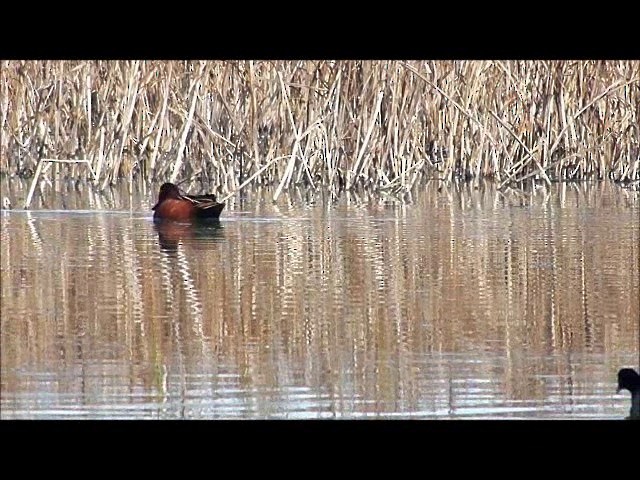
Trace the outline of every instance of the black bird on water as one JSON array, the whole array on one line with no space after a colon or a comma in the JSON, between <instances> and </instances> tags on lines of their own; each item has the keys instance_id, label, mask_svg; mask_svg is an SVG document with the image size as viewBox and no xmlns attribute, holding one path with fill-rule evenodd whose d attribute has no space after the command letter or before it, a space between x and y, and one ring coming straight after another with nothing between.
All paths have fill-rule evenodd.
<instances>
[{"instance_id":1,"label":"black bird on water","mask_svg":"<svg viewBox=\"0 0 640 480\"><path fill-rule=\"evenodd\" d=\"M629 419L640 419L640 375L634 370L630 368L624 368L618 371L618 384L617 393L624 389L625 389L631 392L631 407Z\"/></svg>"}]
</instances>

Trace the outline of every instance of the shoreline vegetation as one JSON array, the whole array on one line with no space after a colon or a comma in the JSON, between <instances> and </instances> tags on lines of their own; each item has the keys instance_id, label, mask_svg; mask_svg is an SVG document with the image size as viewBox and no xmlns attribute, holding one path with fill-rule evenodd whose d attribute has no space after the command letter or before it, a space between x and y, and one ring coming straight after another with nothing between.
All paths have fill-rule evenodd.
<instances>
[{"instance_id":1,"label":"shoreline vegetation","mask_svg":"<svg viewBox=\"0 0 640 480\"><path fill-rule=\"evenodd\" d=\"M0 63L0 175L30 178L41 171L45 177L58 170L69 178L91 178L100 190L122 182L181 182L197 179L215 186L215 193L229 195L253 185L274 187L274 201L288 188L326 189L336 196L343 190L401 194L428 180L450 181L492 179L500 188L531 182L610 179L621 184L640 188L640 62L636 61L183 61L46 61L4 61ZM48 163L42 159L88 160L88 165Z\"/></svg>"}]
</instances>

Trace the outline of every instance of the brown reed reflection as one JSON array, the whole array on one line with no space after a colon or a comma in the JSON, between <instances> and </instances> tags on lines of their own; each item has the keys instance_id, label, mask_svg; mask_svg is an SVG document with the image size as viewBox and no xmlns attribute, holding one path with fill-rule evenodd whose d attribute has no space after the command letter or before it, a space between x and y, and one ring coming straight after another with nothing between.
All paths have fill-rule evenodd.
<instances>
[{"instance_id":1,"label":"brown reed reflection","mask_svg":"<svg viewBox=\"0 0 640 480\"><path fill-rule=\"evenodd\" d=\"M169 252L177 250L179 244L188 244L197 249L206 249L210 242L219 241L223 241L224 228L218 219L204 223L182 223L170 221L162 221L154 222L154 228L158 234L158 240L160 247L164 250Z\"/></svg>"},{"instance_id":2,"label":"brown reed reflection","mask_svg":"<svg viewBox=\"0 0 640 480\"><path fill-rule=\"evenodd\" d=\"M482 405L524 405L534 410L547 405L570 417L589 393L592 410L609 409L616 399L609 383L619 368L639 355L640 280L638 203L631 196L601 186L557 185L550 191L500 192L479 185L417 192L405 203L372 201L364 196L345 196L332 203L317 195L314 206L299 207L283 195L277 204L250 199L241 211L233 210L219 228L204 232L177 224L160 229L144 216L10 214L1 216L1 354L3 403L27 392L50 392L50 398L71 394L79 402L160 402L184 416L197 416L196 407L210 406L209 416L272 417L293 414L349 416L420 412L424 415L461 416ZM600 378L612 396L592 395ZM47 382L38 382L32 372L48 374ZM620 395L623 414L629 409Z\"/></svg>"}]
</instances>

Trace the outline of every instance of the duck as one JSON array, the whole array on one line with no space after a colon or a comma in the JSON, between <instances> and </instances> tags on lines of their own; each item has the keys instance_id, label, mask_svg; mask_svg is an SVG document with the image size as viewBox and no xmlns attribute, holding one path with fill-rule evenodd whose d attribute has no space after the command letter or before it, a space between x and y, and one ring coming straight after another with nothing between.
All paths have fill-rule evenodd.
<instances>
[{"instance_id":1,"label":"duck","mask_svg":"<svg viewBox=\"0 0 640 480\"><path fill-rule=\"evenodd\" d=\"M620 391L625 389L631 392L632 397L631 400L632 403L630 413L628 419L640 419L640 375L634 370L630 368L621 368L618 373L618 385L616 393L620 393Z\"/></svg>"},{"instance_id":2,"label":"duck","mask_svg":"<svg viewBox=\"0 0 640 480\"><path fill-rule=\"evenodd\" d=\"M158 201L152 208L154 221L170 220L174 221L183 222L198 220L205 220L209 219L218 220L221 213L224 208L225 204L217 202L215 194L190 195L181 193L178 187L172 183L164 183L160 188L158 197Z\"/></svg>"}]
</instances>

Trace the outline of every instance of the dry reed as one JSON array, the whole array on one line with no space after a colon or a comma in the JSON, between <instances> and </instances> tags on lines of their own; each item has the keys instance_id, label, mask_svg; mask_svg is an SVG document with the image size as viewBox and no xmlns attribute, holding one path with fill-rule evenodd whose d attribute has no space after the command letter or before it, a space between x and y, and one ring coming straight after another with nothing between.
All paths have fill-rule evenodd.
<instances>
[{"instance_id":1,"label":"dry reed","mask_svg":"<svg viewBox=\"0 0 640 480\"><path fill-rule=\"evenodd\" d=\"M384 192L410 191L420 181L493 178L502 186L513 185L532 179L548 182L566 180L611 178L620 182L640 184L640 150L638 108L640 101L640 61L130 61L2 61L0 75L0 173L30 177L42 158L88 159L102 188L121 180L172 181L198 176L224 194L234 193L242 184L275 185L274 199L293 185L317 189ZM68 176L84 175L84 171L72 165Z\"/></svg>"}]
</instances>

